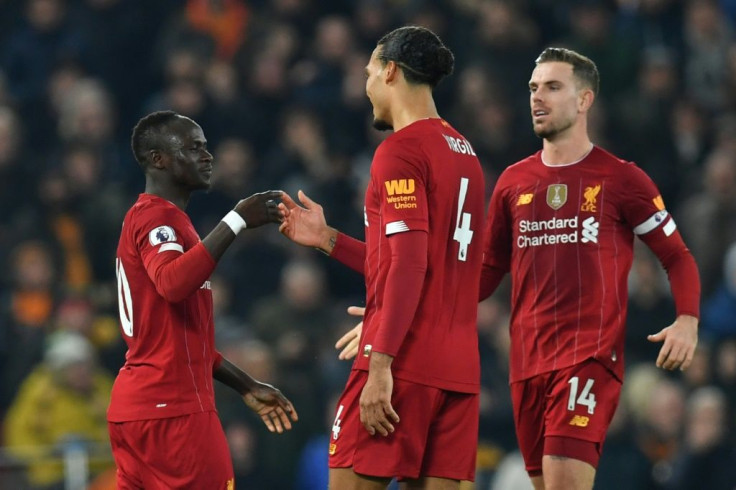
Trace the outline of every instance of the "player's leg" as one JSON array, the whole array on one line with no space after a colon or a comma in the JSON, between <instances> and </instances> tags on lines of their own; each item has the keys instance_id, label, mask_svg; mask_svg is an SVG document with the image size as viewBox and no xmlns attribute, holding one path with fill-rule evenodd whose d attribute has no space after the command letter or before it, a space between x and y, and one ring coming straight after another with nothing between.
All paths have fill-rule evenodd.
<instances>
[{"instance_id":1,"label":"player's leg","mask_svg":"<svg viewBox=\"0 0 736 490\"><path fill-rule=\"evenodd\" d=\"M357 370L352 372L336 409L329 449L330 488L336 490L350 488L385 488L393 476L402 479L420 477L427 439L434 413L433 408L438 406L437 400L441 393L438 389L406 382L400 379L394 379L394 390L392 396L392 405L399 415L408 414L396 426L396 431L386 436L371 436L361 423L359 400L367 378L367 372ZM365 487L356 487L352 485L365 485Z\"/></svg>"},{"instance_id":2,"label":"player's leg","mask_svg":"<svg viewBox=\"0 0 736 490\"><path fill-rule=\"evenodd\" d=\"M534 490L545 490L544 479L542 475L541 474L537 476L530 476L531 482L533 486Z\"/></svg>"},{"instance_id":3,"label":"player's leg","mask_svg":"<svg viewBox=\"0 0 736 490\"><path fill-rule=\"evenodd\" d=\"M145 424L138 438L141 464L139 474L145 490L197 489L201 488L224 489L234 484L234 472L227 442L216 412L205 412L163 419L142 421L138 424Z\"/></svg>"},{"instance_id":4,"label":"player's leg","mask_svg":"<svg viewBox=\"0 0 736 490\"><path fill-rule=\"evenodd\" d=\"M555 372L550 382L545 417L545 435L543 469L544 483L545 490L588 490L592 488L606 433L618 405L621 383L604 365L593 359L589 359L577 365Z\"/></svg>"},{"instance_id":5,"label":"player's leg","mask_svg":"<svg viewBox=\"0 0 736 490\"><path fill-rule=\"evenodd\" d=\"M544 490L592 490L595 477L595 468L588 463L575 459L562 456L557 456L545 455L543 458L543 471L544 479L547 483L543 485Z\"/></svg>"},{"instance_id":6,"label":"player's leg","mask_svg":"<svg viewBox=\"0 0 736 490\"><path fill-rule=\"evenodd\" d=\"M407 480L399 484L400 490L460 490L460 481L452 479L429 477L420 477L419 479Z\"/></svg>"},{"instance_id":7,"label":"player's leg","mask_svg":"<svg viewBox=\"0 0 736 490\"><path fill-rule=\"evenodd\" d=\"M424 445L424 455L419 477L414 479L406 478L402 488L413 490L458 490L461 486L461 481L472 481L475 477L475 465L477 454L479 408L479 394L462 393L439 390L437 396L431 395L435 400L434 412ZM422 406L413 400L421 400L421 397L414 397L410 403L414 403L411 413L429 411L429 406ZM417 385L417 390L436 390L425 386Z\"/></svg>"},{"instance_id":8,"label":"player's leg","mask_svg":"<svg viewBox=\"0 0 736 490\"><path fill-rule=\"evenodd\" d=\"M544 451L544 420L546 400L546 388L549 375L545 374L528 379L513 383L510 385L516 435L519 448L525 463L525 467L535 490L544 490L544 483L542 475L543 466L542 462Z\"/></svg>"},{"instance_id":9,"label":"player's leg","mask_svg":"<svg viewBox=\"0 0 736 490\"><path fill-rule=\"evenodd\" d=\"M108 423L108 428L113 456L116 466L116 488L120 490L143 490L143 485L137 476L138 461L136 452L131 446L127 440L127 435L132 430L125 428L126 424L136 425L132 422L130 423Z\"/></svg>"},{"instance_id":10,"label":"player's leg","mask_svg":"<svg viewBox=\"0 0 736 490\"><path fill-rule=\"evenodd\" d=\"M385 490L390 482L391 478L377 477L373 477L365 475L360 475L354 472L352 468L329 468L329 490Z\"/></svg>"}]
</instances>

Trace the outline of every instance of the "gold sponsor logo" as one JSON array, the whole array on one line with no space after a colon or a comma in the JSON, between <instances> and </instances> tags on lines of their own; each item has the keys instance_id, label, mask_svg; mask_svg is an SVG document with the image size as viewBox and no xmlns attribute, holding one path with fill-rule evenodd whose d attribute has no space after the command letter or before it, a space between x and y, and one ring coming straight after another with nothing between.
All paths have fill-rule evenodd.
<instances>
[{"instance_id":1,"label":"gold sponsor logo","mask_svg":"<svg viewBox=\"0 0 736 490\"><path fill-rule=\"evenodd\" d=\"M517 206L530 204L532 201L533 197L533 193L528 193L524 194L520 194L517 201Z\"/></svg>"},{"instance_id":2,"label":"gold sponsor logo","mask_svg":"<svg viewBox=\"0 0 736 490\"><path fill-rule=\"evenodd\" d=\"M587 427L589 422L589 417L580 415L574 415L572 419L570 420L569 425L571 425L581 427Z\"/></svg>"},{"instance_id":3,"label":"gold sponsor logo","mask_svg":"<svg viewBox=\"0 0 736 490\"><path fill-rule=\"evenodd\" d=\"M547 203L552 209L557 210L565 204L567 200L567 184L554 184L549 186L547 190L546 201Z\"/></svg>"},{"instance_id":4,"label":"gold sponsor logo","mask_svg":"<svg viewBox=\"0 0 736 490\"><path fill-rule=\"evenodd\" d=\"M595 212L596 210L597 196L601 189L601 184L597 184L599 185L586 187L584 192L584 196L585 202L581 206L581 211L588 212Z\"/></svg>"},{"instance_id":5,"label":"gold sponsor logo","mask_svg":"<svg viewBox=\"0 0 736 490\"><path fill-rule=\"evenodd\" d=\"M653 197L653 202L657 209L661 211L665 209L665 207L663 199L661 195L659 195L654 198Z\"/></svg>"},{"instance_id":6,"label":"gold sponsor logo","mask_svg":"<svg viewBox=\"0 0 736 490\"><path fill-rule=\"evenodd\" d=\"M389 196L400 195L413 194L415 191L415 184L414 179L400 179L396 180L392 180L384 182L387 192Z\"/></svg>"},{"instance_id":7,"label":"gold sponsor logo","mask_svg":"<svg viewBox=\"0 0 736 490\"><path fill-rule=\"evenodd\" d=\"M332 443L329 445L329 449L328 451L329 455L334 455L336 451L337 447L336 444Z\"/></svg>"},{"instance_id":8,"label":"gold sponsor logo","mask_svg":"<svg viewBox=\"0 0 736 490\"><path fill-rule=\"evenodd\" d=\"M407 196L405 195L400 195L396 196L391 196L386 198L388 204L393 204L395 209L414 209L418 207L417 201L417 197L412 195Z\"/></svg>"},{"instance_id":9,"label":"gold sponsor logo","mask_svg":"<svg viewBox=\"0 0 736 490\"><path fill-rule=\"evenodd\" d=\"M229 490L233 490L235 489L235 485L234 478L227 480L226 489Z\"/></svg>"}]
</instances>

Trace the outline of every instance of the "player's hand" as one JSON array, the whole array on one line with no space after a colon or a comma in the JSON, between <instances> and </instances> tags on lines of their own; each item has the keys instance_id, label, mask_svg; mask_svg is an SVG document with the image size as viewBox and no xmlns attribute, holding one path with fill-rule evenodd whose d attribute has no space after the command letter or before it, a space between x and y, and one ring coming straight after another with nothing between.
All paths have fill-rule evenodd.
<instances>
[{"instance_id":1,"label":"player's hand","mask_svg":"<svg viewBox=\"0 0 736 490\"><path fill-rule=\"evenodd\" d=\"M280 232L291 240L301 245L329 250L330 229L327 225L322 206L313 201L300 190L297 197L304 206L297 204L288 194L284 193L279 207L284 218L279 228Z\"/></svg>"},{"instance_id":2,"label":"player's hand","mask_svg":"<svg viewBox=\"0 0 736 490\"><path fill-rule=\"evenodd\" d=\"M336 342L335 347L337 349L343 349L337 357L341 360L349 360L354 358L357 354L359 347L363 324L361 320L356 326L345 334ZM365 307L351 306L346 310L350 315L364 317Z\"/></svg>"},{"instance_id":3,"label":"player's hand","mask_svg":"<svg viewBox=\"0 0 736 490\"><path fill-rule=\"evenodd\" d=\"M245 221L248 228L255 228L268 223L281 223L284 217L283 211L279 208L279 204L274 200L281 199L284 194L281 190L270 190L260 193L254 194L238 202L235 209Z\"/></svg>"},{"instance_id":4,"label":"player's hand","mask_svg":"<svg viewBox=\"0 0 736 490\"><path fill-rule=\"evenodd\" d=\"M376 369L372 359L367 381L360 396L360 422L372 436L377 432L383 436L393 433L395 429L393 423L399 423L399 417L391 405L391 397L393 389L393 377L389 365ZM371 356L377 356L390 357L375 352Z\"/></svg>"},{"instance_id":5,"label":"player's hand","mask_svg":"<svg viewBox=\"0 0 736 490\"><path fill-rule=\"evenodd\" d=\"M648 336L648 340L652 342L664 342L656 361L656 366L669 370L673 370L677 369L684 370L688 368L693 358L698 340L698 319L688 315L679 315L673 324L665 328L656 334Z\"/></svg>"},{"instance_id":6,"label":"player's hand","mask_svg":"<svg viewBox=\"0 0 736 490\"><path fill-rule=\"evenodd\" d=\"M266 383L258 383L255 388L243 396L246 405L259 415L270 432L276 432L281 433L292 428L291 421L298 421L298 415L291 402L276 388Z\"/></svg>"}]
</instances>

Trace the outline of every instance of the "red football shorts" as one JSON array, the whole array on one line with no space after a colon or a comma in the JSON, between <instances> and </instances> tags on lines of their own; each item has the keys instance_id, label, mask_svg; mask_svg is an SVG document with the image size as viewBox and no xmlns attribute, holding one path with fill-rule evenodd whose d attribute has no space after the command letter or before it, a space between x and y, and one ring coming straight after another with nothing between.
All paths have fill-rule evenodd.
<instances>
[{"instance_id":1,"label":"red football shorts","mask_svg":"<svg viewBox=\"0 0 736 490\"><path fill-rule=\"evenodd\" d=\"M232 490L234 486L234 472L227 442L216 412L205 412L170 418L114 423L108 424L113 455L117 466L117 489L122 490L143 489L147 490L182 489L203 489Z\"/></svg>"},{"instance_id":2,"label":"red football shorts","mask_svg":"<svg viewBox=\"0 0 736 490\"><path fill-rule=\"evenodd\" d=\"M511 384L511 391L517 438L528 472L532 477L542 474L542 455L563 456L583 461L597 467L606 433L618 405L622 383L604 366L593 358L573 366L543 374Z\"/></svg>"},{"instance_id":3,"label":"red football shorts","mask_svg":"<svg viewBox=\"0 0 736 490\"><path fill-rule=\"evenodd\" d=\"M474 481L478 433L479 395L447 391L395 378L391 403L400 418L394 432L385 437L378 434L371 436L361 423L359 402L362 389L366 382L368 373L360 370L353 370L338 404L330 438L329 453L329 468L352 468L356 473L376 477L396 477L400 479L415 479L422 476Z\"/></svg>"}]
</instances>

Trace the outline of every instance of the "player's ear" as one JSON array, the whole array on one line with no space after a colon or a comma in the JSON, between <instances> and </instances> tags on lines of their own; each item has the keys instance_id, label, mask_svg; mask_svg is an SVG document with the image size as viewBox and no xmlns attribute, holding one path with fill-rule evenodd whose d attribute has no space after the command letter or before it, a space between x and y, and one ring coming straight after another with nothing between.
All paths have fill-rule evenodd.
<instances>
[{"instance_id":1,"label":"player's ear","mask_svg":"<svg viewBox=\"0 0 736 490\"><path fill-rule=\"evenodd\" d=\"M578 101L579 111L582 112L587 112L591 107L593 103L595 96L593 90L589 89L585 89L581 91Z\"/></svg>"},{"instance_id":2,"label":"player's ear","mask_svg":"<svg viewBox=\"0 0 736 490\"><path fill-rule=\"evenodd\" d=\"M149 161L151 166L158 169L164 169L164 160L163 155L161 151L156 149L151 149L153 150L149 150Z\"/></svg>"},{"instance_id":3,"label":"player's ear","mask_svg":"<svg viewBox=\"0 0 736 490\"><path fill-rule=\"evenodd\" d=\"M385 79L388 84L396 80L398 76L399 68L398 64L394 61L391 60L386 63L385 69Z\"/></svg>"}]
</instances>

